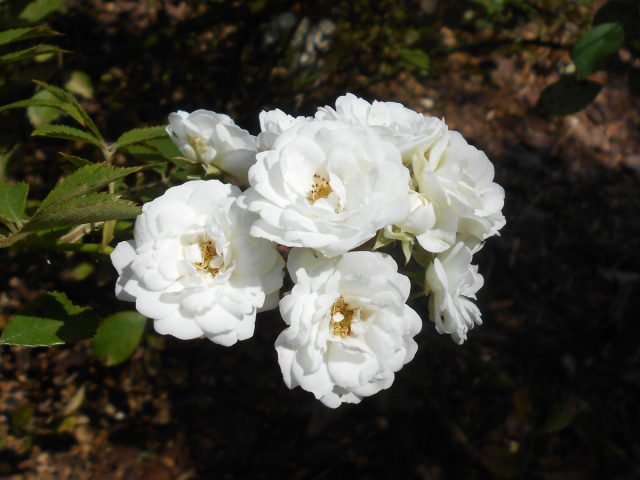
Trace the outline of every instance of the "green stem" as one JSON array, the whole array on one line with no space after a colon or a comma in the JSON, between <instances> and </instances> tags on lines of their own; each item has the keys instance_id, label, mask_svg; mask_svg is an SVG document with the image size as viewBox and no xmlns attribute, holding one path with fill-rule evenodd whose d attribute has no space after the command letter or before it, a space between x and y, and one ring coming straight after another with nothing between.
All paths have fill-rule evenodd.
<instances>
[{"instance_id":1,"label":"green stem","mask_svg":"<svg viewBox=\"0 0 640 480\"><path fill-rule=\"evenodd\" d=\"M43 240L29 244L29 248L33 248L47 250L63 251L87 253L103 255L109 255L115 248L108 246L104 247L100 244L96 243L60 243L56 242Z\"/></svg>"},{"instance_id":2,"label":"green stem","mask_svg":"<svg viewBox=\"0 0 640 480\"><path fill-rule=\"evenodd\" d=\"M104 221L103 225L101 246L103 251L105 251L109 248L109 244L113 238L115 230L116 222L115 220ZM106 165L111 166L112 162L113 152L109 145L104 144L102 150ZM111 182L108 186L108 191L111 195L115 193L115 183Z\"/></svg>"}]
</instances>

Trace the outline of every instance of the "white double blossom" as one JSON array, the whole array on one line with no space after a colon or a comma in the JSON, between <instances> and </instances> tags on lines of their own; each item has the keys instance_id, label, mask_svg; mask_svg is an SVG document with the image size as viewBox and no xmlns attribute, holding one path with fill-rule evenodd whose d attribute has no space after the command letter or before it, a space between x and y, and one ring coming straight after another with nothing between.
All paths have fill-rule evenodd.
<instances>
[{"instance_id":1,"label":"white double blossom","mask_svg":"<svg viewBox=\"0 0 640 480\"><path fill-rule=\"evenodd\" d=\"M255 215L238 207L236 200L240 192L237 187L214 180L206 181L193 181L169 189L161 196L143 206L143 212L136 220L133 240L119 243L110 256L119 276L116 285L116 294L121 300L135 301L137 310L142 314L153 319L155 330L161 334L169 334L181 339L206 337L216 343L227 346L253 336L256 312L276 307L282 282L284 262L274 246L268 241L251 237L248 232Z\"/></svg>"},{"instance_id":2,"label":"white double blossom","mask_svg":"<svg viewBox=\"0 0 640 480\"><path fill-rule=\"evenodd\" d=\"M427 149L446 133L447 128L445 123L440 119L423 115L407 108L396 102L385 102L375 101L371 103L352 94L347 94L337 99L335 109L328 106L320 107L316 113L315 118L322 120L340 120L352 124L368 126L374 128L381 137L397 146L401 151L404 159L409 151L416 148Z\"/></svg>"},{"instance_id":3,"label":"white double blossom","mask_svg":"<svg viewBox=\"0 0 640 480\"><path fill-rule=\"evenodd\" d=\"M474 300L484 281L472 261L473 254L504 226L504 191L494 180L494 168L488 157L439 119L421 114L394 102L368 102L350 94L338 98L334 107L319 107L314 117L293 117L280 110L263 111L259 116L261 131L257 138L236 125L229 116L204 110L171 113L167 131L187 160L218 168L250 187L243 194L238 187L215 180L186 182L145 205L135 224L134 240L119 243L110 257L119 275L116 285L117 298L135 302L137 311L154 320L155 331L184 339L204 337L225 346L253 336L257 312L276 307L283 280L284 261L273 242L293 248L286 263L294 288L280 300L280 312L287 326L275 343L283 379L289 388L301 387L333 409L344 403L355 403L392 385L396 372L415 357L417 346L413 338L422 329L420 316L406 304L412 284L389 255L368 251L352 251L382 231L375 248L400 240L407 260L413 254L424 270L430 317L439 333L448 334L459 344L465 342L469 330L483 321Z\"/></svg>"},{"instance_id":4,"label":"white double blossom","mask_svg":"<svg viewBox=\"0 0 640 480\"><path fill-rule=\"evenodd\" d=\"M312 393L327 406L335 408L344 403L359 403L363 397L372 395L391 386L396 372L413 359L418 346L412 338L421 330L421 320L417 313L406 305L410 289L410 279L398 273L395 261L385 254L363 251L350 252L338 258L330 259L323 258L306 249L294 249L289 256L287 267L295 285L290 293L280 301L280 312L288 326L275 341L278 359L286 385L290 388L298 386Z\"/></svg>"},{"instance_id":5,"label":"white double blossom","mask_svg":"<svg viewBox=\"0 0 640 480\"><path fill-rule=\"evenodd\" d=\"M468 237L480 242L496 234L506 223L501 211L504 203L504 189L494 181L494 166L484 153L468 143L459 132L450 131L430 149L424 152L418 150L411 153L412 170L417 192L428 202L432 204L436 215L436 221L432 233L423 241L417 237L424 249L433 252L441 252L453 246L457 238Z\"/></svg>"},{"instance_id":6,"label":"white double blossom","mask_svg":"<svg viewBox=\"0 0 640 480\"><path fill-rule=\"evenodd\" d=\"M438 254L426 272L425 280L427 290L430 294L429 303L430 319L434 321L438 332L444 334L450 334L456 343L461 344L466 340L468 331L476 325L482 325L481 312L471 300L476 298L475 294L483 286L483 278L478 272L478 267L471 264L472 252L464 243L460 242L446 252Z\"/></svg>"},{"instance_id":7,"label":"white double blossom","mask_svg":"<svg viewBox=\"0 0 640 480\"><path fill-rule=\"evenodd\" d=\"M262 111L259 116L261 131L257 138L258 151L264 151L273 149L277 137L290 127L306 120L304 116L294 117L287 114L279 109L268 111Z\"/></svg>"},{"instance_id":8,"label":"white double blossom","mask_svg":"<svg viewBox=\"0 0 640 480\"><path fill-rule=\"evenodd\" d=\"M240 183L247 184L247 171L255 163L256 145L256 138L245 130L237 126L229 116L205 110L198 110L192 113L181 111L169 114L169 124L167 131L170 137L186 158L194 162L206 165L213 165L236 178Z\"/></svg>"},{"instance_id":9,"label":"white double blossom","mask_svg":"<svg viewBox=\"0 0 640 480\"><path fill-rule=\"evenodd\" d=\"M404 219L409 211L409 172L402 164L399 150L392 144L384 140L371 128L338 121L306 120L292 125L277 137L272 149L258 154L256 163L249 172L250 187L242 201L243 205L260 216L251 229L252 235L272 240L286 246L314 248L328 257L340 255L362 244L374 236L379 229Z\"/></svg>"},{"instance_id":10,"label":"white double blossom","mask_svg":"<svg viewBox=\"0 0 640 480\"><path fill-rule=\"evenodd\" d=\"M422 115L394 102L368 102L351 94L337 98L335 109L328 107L320 108L316 114L317 119L337 119L354 124L365 125L375 128L380 136L393 143L401 150L403 162L412 172L411 210L408 216L393 225L388 225L384 232L390 238L401 239L414 237L425 250L435 253L445 251L455 243L457 238L468 238L476 244L497 233L506 223L501 212L504 201L504 189L493 182L494 174L493 165L483 152L468 144L457 131L449 131L443 120Z\"/></svg>"}]
</instances>

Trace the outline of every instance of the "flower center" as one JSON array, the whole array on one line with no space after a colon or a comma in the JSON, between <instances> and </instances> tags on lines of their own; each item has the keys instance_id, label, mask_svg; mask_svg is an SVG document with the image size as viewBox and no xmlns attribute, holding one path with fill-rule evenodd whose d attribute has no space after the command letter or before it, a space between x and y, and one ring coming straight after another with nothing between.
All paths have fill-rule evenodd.
<instances>
[{"instance_id":1,"label":"flower center","mask_svg":"<svg viewBox=\"0 0 640 480\"><path fill-rule=\"evenodd\" d=\"M327 198L333 190L332 189L327 178L318 174L314 174L314 182L312 185L311 190L309 194L309 200L313 203L322 198Z\"/></svg>"},{"instance_id":2,"label":"flower center","mask_svg":"<svg viewBox=\"0 0 640 480\"><path fill-rule=\"evenodd\" d=\"M223 265L223 260L216 250L215 242L210 237L204 237L199 240L199 245L201 257L201 261L194 263L194 266L200 271L215 276L219 273L221 268Z\"/></svg>"},{"instance_id":3,"label":"flower center","mask_svg":"<svg viewBox=\"0 0 640 480\"><path fill-rule=\"evenodd\" d=\"M340 336L342 339L348 337L351 333L351 326L352 322L360 320L360 309L350 307L341 295L331 307L331 318L330 323L331 333L336 336Z\"/></svg>"},{"instance_id":4,"label":"flower center","mask_svg":"<svg viewBox=\"0 0 640 480\"><path fill-rule=\"evenodd\" d=\"M189 136L188 141L189 143L195 151L198 156L201 157L205 154L207 150L207 146L205 141L202 137L198 136Z\"/></svg>"}]
</instances>

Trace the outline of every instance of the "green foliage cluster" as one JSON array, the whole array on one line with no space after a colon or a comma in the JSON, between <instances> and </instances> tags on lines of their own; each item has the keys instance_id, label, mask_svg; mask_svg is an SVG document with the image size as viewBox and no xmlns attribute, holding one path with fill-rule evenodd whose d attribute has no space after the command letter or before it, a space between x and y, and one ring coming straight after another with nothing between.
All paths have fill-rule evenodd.
<instances>
[{"instance_id":1,"label":"green foliage cluster","mask_svg":"<svg viewBox=\"0 0 640 480\"><path fill-rule=\"evenodd\" d=\"M71 172L41 200L28 198L29 184L21 182L0 181L0 248L45 249L76 251L98 254L109 254L115 230L115 221L134 218L141 212L136 202L122 198L121 190L126 190L125 178L157 165L158 161L177 156L177 149L167 148L165 126L138 128L123 133L112 143L107 142L91 117L72 92L40 81L35 81L38 91L33 97L0 106L0 113L18 109L28 109L30 118L35 127L31 135L75 142L95 147L100 151L100 162L93 162L84 157L65 154L61 156L70 164ZM115 365L127 359L141 340L146 319L134 311L118 312L101 320L87 307L75 306L63 292L53 291L39 298L7 325L0 337L0 345L51 346L93 337L96 358L107 365ZM58 36L57 32L44 24L0 31L0 47L6 49L0 56L0 65L36 60L44 54L64 52L56 46L43 44L22 48L20 44L30 40ZM27 6L20 17L29 21L38 20L64 3L36 1ZM116 154L125 154L134 156L142 152L137 165L126 167L113 166L113 159ZM86 79L76 73L67 85L80 94L88 92ZM86 242L81 232L101 228L103 240L99 243ZM3 153L2 171L16 148ZM51 122L68 117L75 125Z\"/></svg>"},{"instance_id":2,"label":"green foliage cluster","mask_svg":"<svg viewBox=\"0 0 640 480\"><path fill-rule=\"evenodd\" d=\"M608 0L595 15L592 26L578 41L572 51L574 71L565 75L555 83L550 85L542 92L538 106L548 113L559 115L567 115L581 110L591 103L601 90L603 85L587 78L594 73L603 70L614 72L622 71L626 73L630 90L633 95L640 95L640 69L634 66L635 60L640 59L640 3L635 0ZM621 48L625 48L631 58L622 63L616 55Z\"/></svg>"},{"instance_id":3,"label":"green foliage cluster","mask_svg":"<svg viewBox=\"0 0 640 480\"><path fill-rule=\"evenodd\" d=\"M72 94L59 88L38 81L39 86L52 96L47 100L32 98L0 107L0 111L22 108L45 107L58 110L75 121L77 126L62 124L46 124L35 128L32 135L80 142L100 148L104 161L95 163L79 156L67 157L75 170L50 191L44 199L28 201L28 185L23 182L16 183L0 182L0 222L4 225L0 230L0 247L44 248L108 254L111 250L109 244L113 238L116 220L131 219L141 213L137 204L122 197L118 192L125 178L153 165L148 163L129 167L114 167L112 163L113 155L138 147L154 153L156 161L164 158L159 150L147 142L167 137L164 126L140 128L123 133L114 143L107 143L89 115ZM88 308L74 306L63 292L50 292L32 305L31 310L15 317L4 330L0 339L0 344L34 346L49 346L94 337L94 347L97 358L107 365L114 365L125 360L141 340L145 319L134 311L120 312L107 317L98 325L98 319ZM85 226L102 228L102 242L98 244L65 241L69 234L68 229Z\"/></svg>"}]
</instances>

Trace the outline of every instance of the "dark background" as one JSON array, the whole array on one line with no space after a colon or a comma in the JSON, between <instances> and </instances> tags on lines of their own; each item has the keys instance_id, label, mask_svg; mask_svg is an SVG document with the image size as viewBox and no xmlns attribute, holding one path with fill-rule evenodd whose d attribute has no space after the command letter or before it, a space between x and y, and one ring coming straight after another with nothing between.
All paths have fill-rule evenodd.
<instances>
[{"instance_id":1,"label":"dark background","mask_svg":"<svg viewBox=\"0 0 640 480\"><path fill-rule=\"evenodd\" d=\"M625 51L592 78L605 86L593 103L579 113L554 117L535 108L540 92L569 68L572 47L605 2L523 1L262 1L91 1L68 1L46 21L64 35L55 42L71 52L44 74L49 82L62 85L73 70L85 71L94 87L93 96L82 101L107 137L114 138L129 128L164 123L170 111L205 108L230 114L242 126L257 134L257 113L277 106L294 115L308 114L349 90L368 99L393 100L430 115L442 117L494 160L497 181L505 188L507 226L476 256L486 283L478 297L485 324L472 330L462 347L435 332L423 299L412 305L425 319L417 357L398 374L393 387L358 404L329 410L302 390L288 391L282 381L272 343L284 325L276 313L259 315L254 338L227 349L205 341L181 342L149 333L128 363L109 369L92 358L89 342L48 349L2 348L0 395L0 477L15 479L367 478L470 479L479 478L616 479L640 478L640 215L640 101L629 93L622 69ZM0 251L0 326L44 290L63 289L73 300L106 314L129 307L113 299L114 270L87 255ZM28 119L21 112L1 117L3 135L21 141L20 158L9 163L8 176L29 182L33 196L43 197L61 173L56 151L83 148L54 141L30 140ZM11 78L0 89L3 103L33 95L34 85ZM309 40L323 20L326 33L319 46ZM89 276L79 281L79 265L91 264Z\"/></svg>"}]
</instances>

